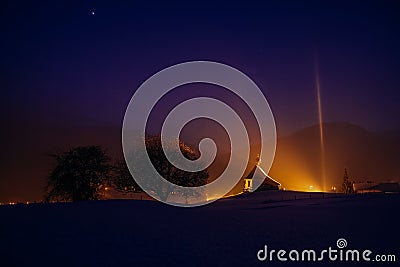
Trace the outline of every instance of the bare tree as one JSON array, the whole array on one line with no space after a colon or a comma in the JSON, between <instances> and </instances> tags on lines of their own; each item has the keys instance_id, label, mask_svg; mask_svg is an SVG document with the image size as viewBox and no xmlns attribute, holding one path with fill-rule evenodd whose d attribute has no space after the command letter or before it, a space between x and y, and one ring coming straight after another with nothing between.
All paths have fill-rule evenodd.
<instances>
[{"instance_id":1,"label":"bare tree","mask_svg":"<svg viewBox=\"0 0 400 267\"><path fill-rule=\"evenodd\" d=\"M196 191L184 189L178 191L174 190L173 185L166 182L167 181L173 184L186 187L195 187L205 185L209 176L207 170L204 170L196 172L189 172L179 169L169 162L164 153L160 135L145 137L146 151L133 151L127 159L130 160L135 161L134 167L132 171L142 177L134 177L141 180L140 184L148 191L154 192L161 200L166 201L171 194L179 194L186 198L196 196ZM166 181L155 182L153 178L152 173L148 173L148 170L142 169L140 168L145 165L139 163L148 155L152 164L156 170ZM189 146L180 141L179 142L179 147L182 153L187 159L192 160L197 159L199 155ZM166 149L170 149L173 158L180 151L173 151L172 144L164 144Z\"/></svg>"}]
</instances>

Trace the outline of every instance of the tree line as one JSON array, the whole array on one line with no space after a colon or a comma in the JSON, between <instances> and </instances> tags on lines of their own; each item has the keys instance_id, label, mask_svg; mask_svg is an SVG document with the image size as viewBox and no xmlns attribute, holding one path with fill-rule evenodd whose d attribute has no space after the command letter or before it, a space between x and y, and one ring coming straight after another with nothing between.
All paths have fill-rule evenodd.
<instances>
[{"instance_id":1,"label":"tree line","mask_svg":"<svg viewBox=\"0 0 400 267\"><path fill-rule=\"evenodd\" d=\"M47 178L47 183L45 189L45 201L79 201L103 199L105 195L105 188L111 188L121 193L131 193L142 192L142 188L135 182L127 165L125 160L112 161L105 149L99 146L79 146L60 153L50 155L55 161L55 166L50 172ZM145 136L146 151L134 151L128 160L137 160L135 166L141 167L140 163L146 152L158 173L166 180L170 182L181 186L192 187L205 185L209 176L207 170L196 172L186 172L177 168L169 162L164 153L161 143L161 136ZM166 200L172 192L169 187L168 183L163 183L152 189L153 191L161 199ZM199 157L198 153L189 146L181 141L179 141L179 147L183 155L188 159L193 160ZM192 195L185 195L188 191L174 192L182 194L186 199Z\"/></svg>"}]
</instances>

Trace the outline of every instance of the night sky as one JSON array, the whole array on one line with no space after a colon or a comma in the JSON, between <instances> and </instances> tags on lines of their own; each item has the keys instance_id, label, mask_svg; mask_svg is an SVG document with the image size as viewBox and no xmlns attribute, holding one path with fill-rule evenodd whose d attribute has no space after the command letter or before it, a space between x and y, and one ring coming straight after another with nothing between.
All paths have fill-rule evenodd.
<instances>
[{"instance_id":1,"label":"night sky","mask_svg":"<svg viewBox=\"0 0 400 267\"><path fill-rule=\"evenodd\" d=\"M1 52L0 66L2 145L0 190L1 202L16 196L23 199L31 191L16 189L20 184L30 187L38 186L38 178L16 175L10 168L16 162L28 165L35 154L29 152L32 147L49 142L57 145L57 137L41 139L53 128L79 129L83 127L120 127L126 107L134 91L142 82L161 69L184 61L207 60L228 64L244 72L256 82L267 97L275 116L279 137L318 123L315 77L315 57L319 63L323 118L324 122L345 121L375 132L400 131L400 49L400 17L398 5L383 1L368 3L362 1L325 4L325 2L275 1L262 5L245 2L241 4L189 3L166 3L149 5L132 1L117 3L110 1L11 1L3 4L0 10ZM35 152L41 155L50 151L34 148ZM60 146L65 145L60 137Z\"/></svg>"}]
</instances>

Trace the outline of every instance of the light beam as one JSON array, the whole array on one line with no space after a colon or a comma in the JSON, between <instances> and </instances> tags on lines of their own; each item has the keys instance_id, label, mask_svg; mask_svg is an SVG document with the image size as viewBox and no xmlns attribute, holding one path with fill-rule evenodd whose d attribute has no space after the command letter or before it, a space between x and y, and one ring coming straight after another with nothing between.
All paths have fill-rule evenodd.
<instances>
[{"instance_id":1,"label":"light beam","mask_svg":"<svg viewBox=\"0 0 400 267\"><path fill-rule=\"evenodd\" d=\"M325 155L325 146L324 137L323 124L321 98L320 77L319 72L318 55L316 51L315 54L314 60L315 70L315 81L317 92L318 115L319 125L320 140L321 158L321 164L322 186L322 190L326 192L326 176Z\"/></svg>"}]
</instances>

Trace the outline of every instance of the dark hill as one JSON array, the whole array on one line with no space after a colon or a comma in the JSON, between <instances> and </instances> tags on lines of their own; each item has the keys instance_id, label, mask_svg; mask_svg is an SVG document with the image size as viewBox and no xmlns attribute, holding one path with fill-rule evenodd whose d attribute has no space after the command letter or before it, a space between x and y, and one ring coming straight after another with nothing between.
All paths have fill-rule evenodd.
<instances>
[{"instance_id":1,"label":"dark hill","mask_svg":"<svg viewBox=\"0 0 400 267\"><path fill-rule=\"evenodd\" d=\"M329 189L333 186L339 187L346 167L352 180L359 181L374 180L378 181L389 180L395 180L400 177L399 156L400 143L396 134L392 133L372 133L358 126L348 123L326 123L323 125L324 133L326 168L327 185ZM307 189L308 185L322 186L321 163L321 150L319 126L315 125L304 129L284 138L279 139L274 163L270 173L275 178L282 182L286 187L298 189Z\"/></svg>"}]
</instances>

